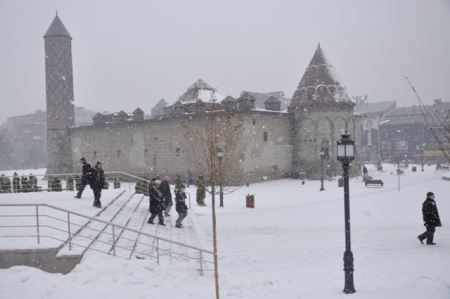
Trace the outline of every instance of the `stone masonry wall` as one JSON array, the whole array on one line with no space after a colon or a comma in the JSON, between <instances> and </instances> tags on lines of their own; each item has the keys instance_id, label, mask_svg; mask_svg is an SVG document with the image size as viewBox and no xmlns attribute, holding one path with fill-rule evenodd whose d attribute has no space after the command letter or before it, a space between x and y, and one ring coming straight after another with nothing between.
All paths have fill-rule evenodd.
<instances>
[{"instance_id":1,"label":"stone masonry wall","mask_svg":"<svg viewBox=\"0 0 450 299\"><path fill-rule=\"evenodd\" d=\"M106 171L121 171L136 175L144 173L155 174L153 155L156 155L156 172L162 176L169 175L172 180L179 174L187 178L189 168L196 179L197 175L186 158L188 150L184 129L181 125L181 121L187 121L187 117L161 117L163 118L140 121L124 121L84 127L75 127L71 129L72 164L75 172L82 170L78 160L84 156L93 166L97 160L102 162ZM231 179L232 183L237 184L280 178L290 171L292 148L290 144L289 115L285 113L251 111L236 115L244 122L246 129L254 129L254 137L251 141L240 168ZM267 141L264 141L264 132L267 132Z\"/></svg>"},{"instance_id":2,"label":"stone masonry wall","mask_svg":"<svg viewBox=\"0 0 450 299\"><path fill-rule=\"evenodd\" d=\"M294 160L293 164L294 172L305 172L307 177L311 179L319 179L321 175L321 159L319 153L322 145L328 146L329 158L324 160L324 177L328 177L342 174L342 170L341 163L336 160L336 148L337 142L346 129L355 143L356 153L356 157L350 169L350 176L358 176L361 172L362 151L360 150L361 146L361 117L354 115L352 107L340 108L334 106L334 109L320 110L322 109L312 110L297 109L292 115L293 131Z\"/></svg>"}]
</instances>

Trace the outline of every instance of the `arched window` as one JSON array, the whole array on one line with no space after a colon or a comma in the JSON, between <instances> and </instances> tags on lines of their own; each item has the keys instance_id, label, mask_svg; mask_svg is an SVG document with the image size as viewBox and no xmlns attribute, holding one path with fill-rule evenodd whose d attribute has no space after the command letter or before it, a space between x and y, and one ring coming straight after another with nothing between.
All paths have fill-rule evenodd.
<instances>
[{"instance_id":1,"label":"arched window","mask_svg":"<svg viewBox=\"0 0 450 299\"><path fill-rule=\"evenodd\" d=\"M145 149L144 154L144 158L148 157L148 149Z\"/></svg>"},{"instance_id":2,"label":"arched window","mask_svg":"<svg viewBox=\"0 0 450 299\"><path fill-rule=\"evenodd\" d=\"M94 160L98 159L97 158L97 151L94 151Z\"/></svg>"},{"instance_id":3,"label":"arched window","mask_svg":"<svg viewBox=\"0 0 450 299\"><path fill-rule=\"evenodd\" d=\"M117 157L120 157L121 155L121 150L118 150L117 153Z\"/></svg>"}]
</instances>

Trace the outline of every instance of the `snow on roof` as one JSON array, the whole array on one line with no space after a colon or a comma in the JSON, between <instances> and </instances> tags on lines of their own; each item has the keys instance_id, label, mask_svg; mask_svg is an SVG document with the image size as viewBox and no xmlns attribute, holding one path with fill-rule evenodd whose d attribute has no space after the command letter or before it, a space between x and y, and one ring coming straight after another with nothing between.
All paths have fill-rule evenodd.
<instances>
[{"instance_id":1,"label":"snow on roof","mask_svg":"<svg viewBox=\"0 0 450 299\"><path fill-rule=\"evenodd\" d=\"M301 80L292 98L291 106L296 106L314 101L335 102L354 103L336 70L326 57L319 44L308 67L305 71Z\"/></svg>"}]
</instances>

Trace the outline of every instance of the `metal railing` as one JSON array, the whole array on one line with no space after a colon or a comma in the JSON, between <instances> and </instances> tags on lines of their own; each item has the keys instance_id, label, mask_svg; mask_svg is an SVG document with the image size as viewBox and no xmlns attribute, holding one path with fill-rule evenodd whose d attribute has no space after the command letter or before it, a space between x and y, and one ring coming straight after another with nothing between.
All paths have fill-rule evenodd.
<instances>
[{"instance_id":1,"label":"metal railing","mask_svg":"<svg viewBox=\"0 0 450 299\"><path fill-rule=\"evenodd\" d=\"M3 213L0 217L31 217L35 218L35 224L27 225L1 225L0 229L23 228L35 228L36 235L0 235L0 238L17 237L36 237L39 245L41 242L41 238L48 238L64 242L60 247L61 250L67 243L71 252L73 245L85 248L84 252L88 249L110 254L129 259L136 253L136 258L146 258L144 257L156 258L159 265L161 254L170 254L198 261L200 266L199 271L203 276L204 265L213 263L212 261L205 259L204 254L214 255L212 251L171 240L124 226L71 211L47 204L0 204L0 208L13 207L35 207L35 215L9 215ZM81 224L71 221L71 215L80 217L92 223L100 223L105 226L101 229L89 228L86 224ZM54 211L49 216L40 212L39 207L56 210L67 214L67 219L54 217ZM160 242L177 245L185 249L185 253L176 252L170 249L164 249L160 247ZM52 235L44 235L41 228L48 228L56 231L62 234L67 234L67 239ZM45 217L64 224L67 228L58 227L40 222ZM88 246L73 242L76 237L88 239L92 241ZM96 249L91 245L95 242L108 245L109 250ZM128 247L118 245L119 240L127 240L135 245ZM94 237L81 234L86 230L92 230L98 234ZM116 255L116 249L131 253L126 257ZM99 239L102 234L112 238L112 242ZM136 238L124 237L123 233L133 234L137 235ZM144 237L154 242L144 242L139 239ZM106 231L109 225L111 228L111 232ZM195 255L189 255L189 249ZM73 227L78 227L75 233ZM156 256L152 253L156 250ZM150 255L147 251L151 250Z\"/></svg>"},{"instance_id":2,"label":"metal railing","mask_svg":"<svg viewBox=\"0 0 450 299\"><path fill-rule=\"evenodd\" d=\"M120 181L122 183L128 183L128 187L131 192L131 183L135 183L139 180L145 181L148 184L150 181L140 177L123 172L117 171L111 172L104 172L105 176L107 176L108 181L116 176ZM32 176L36 177L41 179L37 183L39 187L37 191L42 191L46 190L42 188L47 182L49 178L55 176L59 177L63 181L67 181L67 176L73 176L74 182L75 187L75 176L79 176L81 178L82 173L65 173L63 174L33 174ZM13 188L13 178L16 176L4 176L0 177L0 178L8 178L10 182L11 188L11 192L14 192ZM17 176L20 180L24 175L28 179L31 175L22 174ZM29 192L34 192L33 190ZM67 189L62 189L65 190Z\"/></svg>"},{"instance_id":3,"label":"metal railing","mask_svg":"<svg viewBox=\"0 0 450 299\"><path fill-rule=\"evenodd\" d=\"M111 172L104 172L105 176L106 174L109 179L116 177L123 183L128 183L128 188L131 192L131 183L135 183L139 180L143 181L147 183L147 186L151 181L140 177L123 172L119 171L113 171ZM65 181L69 175L74 176L78 175L81 177L82 173L66 173L64 174L48 174L32 175L35 177L42 177L41 182L37 184L41 187L36 191L44 191L42 188L43 184L42 181L46 181L49 177L56 176L60 177ZM189 192L184 192L188 194L189 204L189 209L191 209L191 196ZM10 183L13 187L12 183L14 176L4 176L2 177L10 179ZM29 177L30 175L21 174L23 175L18 175L19 180L22 176ZM74 191L77 191L75 187L75 181L74 184ZM11 187L11 191L14 191L12 187ZM30 192L35 192L34 190ZM0 189L0 193L2 193L1 191ZM65 190L67 189L62 189Z\"/></svg>"}]
</instances>

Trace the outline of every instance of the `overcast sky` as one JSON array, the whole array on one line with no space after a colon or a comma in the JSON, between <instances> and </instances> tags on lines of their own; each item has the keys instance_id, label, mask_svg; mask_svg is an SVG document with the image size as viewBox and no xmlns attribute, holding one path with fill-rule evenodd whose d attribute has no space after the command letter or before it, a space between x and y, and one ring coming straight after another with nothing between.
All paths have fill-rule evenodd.
<instances>
[{"instance_id":1,"label":"overcast sky","mask_svg":"<svg viewBox=\"0 0 450 299\"><path fill-rule=\"evenodd\" d=\"M282 91L290 98L298 84L319 42L324 52L343 80L351 95L369 95L369 102L397 100L397 107L417 104L417 99L403 76L407 75L426 104L437 98L450 102L450 1L446 0L302 1L261 0L207 1L112 1L0 0L0 125L8 117L31 113L38 109L45 110L45 93L44 36L53 19L56 11L72 37L75 104L92 110L114 112L122 110L130 112L139 107L147 113L162 98L171 103L199 78L218 89L219 94L237 96L243 90L259 92Z\"/></svg>"}]
</instances>

